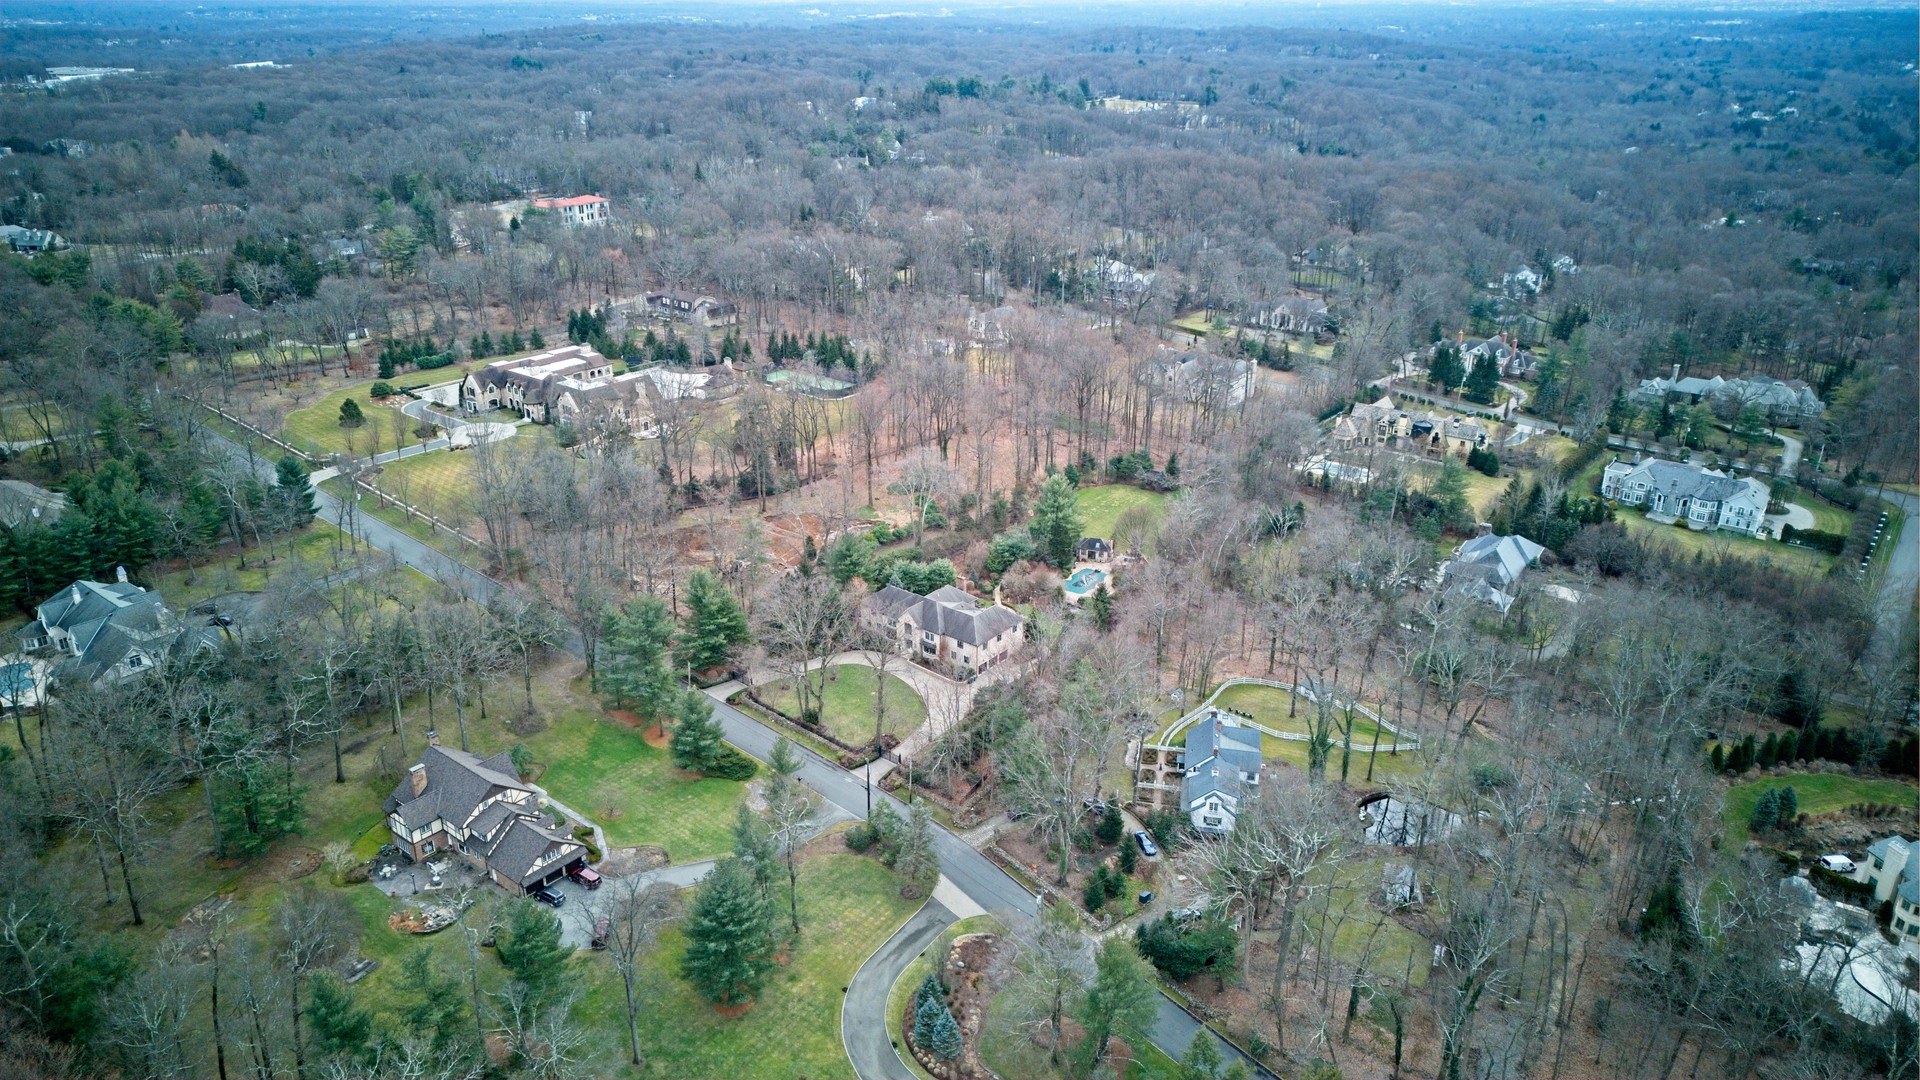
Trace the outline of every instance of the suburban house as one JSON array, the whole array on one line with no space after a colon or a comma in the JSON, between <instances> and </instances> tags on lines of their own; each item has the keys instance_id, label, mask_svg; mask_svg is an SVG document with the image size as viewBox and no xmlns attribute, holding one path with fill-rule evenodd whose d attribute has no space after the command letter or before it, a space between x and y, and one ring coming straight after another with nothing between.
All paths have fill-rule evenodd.
<instances>
[{"instance_id":1,"label":"suburban house","mask_svg":"<svg viewBox=\"0 0 1920 1080\"><path fill-rule=\"evenodd\" d=\"M1156 276L1154 272L1140 270L1116 259L1109 258L1098 263L1093 273L1104 301L1114 305L1125 305L1151 291Z\"/></svg>"},{"instance_id":2,"label":"suburban house","mask_svg":"<svg viewBox=\"0 0 1920 1080\"><path fill-rule=\"evenodd\" d=\"M583 195L564 198L541 198L532 200L530 208L557 214L566 225L574 227L605 224L609 219L609 201L600 195Z\"/></svg>"},{"instance_id":3,"label":"suburban house","mask_svg":"<svg viewBox=\"0 0 1920 1080\"><path fill-rule=\"evenodd\" d=\"M556 880L587 858L585 845L548 825L543 807L544 791L520 781L508 752L488 758L441 746L430 732L428 747L384 803L394 843L417 862L442 852L454 853L510 892L524 893Z\"/></svg>"},{"instance_id":4,"label":"suburban house","mask_svg":"<svg viewBox=\"0 0 1920 1080\"><path fill-rule=\"evenodd\" d=\"M34 524L50 525L58 520L68 505L68 501L63 494L45 489L29 482L12 479L0 479L0 527L12 529Z\"/></svg>"},{"instance_id":5,"label":"suburban house","mask_svg":"<svg viewBox=\"0 0 1920 1080\"><path fill-rule=\"evenodd\" d=\"M1246 400L1253 390L1257 367L1250 361L1194 351L1169 351L1151 361L1141 376L1142 381L1162 386L1189 403L1202 403L1214 408L1235 406Z\"/></svg>"},{"instance_id":6,"label":"suburban house","mask_svg":"<svg viewBox=\"0 0 1920 1080\"><path fill-rule=\"evenodd\" d=\"M34 619L16 632L16 643L22 653L52 653L49 684L69 679L95 684L112 684L156 669L176 648L216 646L222 632L218 629L198 630L184 627L158 594L127 582L123 569L114 583L79 580L36 607Z\"/></svg>"},{"instance_id":7,"label":"suburban house","mask_svg":"<svg viewBox=\"0 0 1920 1080\"><path fill-rule=\"evenodd\" d=\"M16 225L0 225L0 239L14 252L30 254L61 249L70 246L65 238L48 230L27 228Z\"/></svg>"},{"instance_id":8,"label":"suburban house","mask_svg":"<svg viewBox=\"0 0 1920 1080\"><path fill-rule=\"evenodd\" d=\"M1238 724L1220 710L1211 710L1188 730L1185 737L1182 807L1193 827L1204 835L1222 835L1233 830L1237 817L1256 794L1263 762L1260 730Z\"/></svg>"},{"instance_id":9,"label":"suburban house","mask_svg":"<svg viewBox=\"0 0 1920 1080\"><path fill-rule=\"evenodd\" d=\"M1295 295L1281 297L1251 312L1244 322L1251 327L1299 335L1318 335L1326 330L1328 323L1328 307L1324 302L1309 296Z\"/></svg>"},{"instance_id":10,"label":"suburban house","mask_svg":"<svg viewBox=\"0 0 1920 1080\"><path fill-rule=\"evenodd\" d=\"M1500 375L1506 378L1529 378L1538 365L1533 353L1522 349L1516 342L1511 342L1505 332L1494 338L1467 340L1462 332L1458 344L1463 364L1469 372L1480 360L1490 357L1498 364Z\"/></svg>"},{"instance_id":11,"label":"suburban house","mask_svg":"<svg viewBox=\"0 0 1920 1080\"><path fill-rule=\"evenodd\" d=\"M1005 347L1011 341L1011 328L1018 316L1018 309L1006 304L988 311L971 311L966 319L969 335L975 343L984 347Z\"/></svg>"},{"instance_id":12,"label":"suburban house","mask_svg":"<svg viewBox=\"0 0 1920 1080\"><path fill-rule=\"evenodd\" d=\"M1816 418L1825 411L1826 405L1809 385L1798 380L1786 381L1760 376L1726 379L1718 376L1708 379L1693 377L1681 378L1677 363L1669 376L1643 380L1634 392L1634 397L1644 402L1657 403L1663 400L1673 400L1688 406L1706 401L1725 402L1736 408L1757 407L1774 423L1794 423Z\"/></svg>"},{"instance_id":13,"label":"suburban house","mask_svg":"<svg viewBox=\"0 0 1920 1080\"><path fill-rule=\"evenodd\" d=\"M1616 457L1602 471L1601 495L1626 505L1644 506L1649 520L1668 524L1684 521L1688 528L1699 531L1722 529L1756 537L1762 533L1770 494L1767 485L1755 479L1731 477L1719 471L1658 459L1637 459L1629 464Z\"/></svg>"},{"instance_id":14,"label":"suburban house","mask_svg":"<svg viewBox=\"0 0 1920 1080\"><path fill-rule=\"evenodd\" d=\"M1008 661L1024 644L1024 617L998 602L984 606L973 596L953 586L944 586L926 597L889 584L868 598L863 605L863 618L873 630L892 636L899 653L967 678Z\"/></svg>"},{"instance_id":15,"label":"suburban house","mask_svg":"<svg viewBox=\"0 0 1920 1080\"><path fill-rule=\"evenodd\" d=\"M1505 615L1515 600L1515 586L1526 569L1536 564L1545 550L1543 546L1522 536L1498 536L1487 533L1461 544L1439 570L1442 582L1455 592L1488 603Z\"/></svg>"},{"instance_id":16,"label":"suburban house","mask_svg":"<svg viewBox=\"0 0 1920 1080\"><path fill-rule=\"evenodd\" d=\"M739 316L736 305L708 295L673 291L646 293L645 303L658 319L681 319L709 329L737 325Z\"/></svg>"},{"instance_id":17,"label":"suburban house","mask_svg":"<svg viewBox=\"0 0 1920 1080\"><path fill-rule=\"evenodd\" d=\"M1908 943L1920 943L1920 841L1891 835L1868 846L1866 862L1856 865L1856 878L1872 885L1875 904L1893 903L1892 929L1901 940Z\"/></svg>"},{"instance_id":18,"label":"suburban house","mask_svg":"<svg viewBox=\"0 0 1920 1080\"><path fill-rule=\"evenodd\" d=\"M1092 537L1084 537L1075 546L1075 559L1079 562L1111 562L1113 557L1113 548L1111 543L1104 538Z\"/></svg>"},{"instance_id":19,"label":"suburban house","mask_svg":"<svg viewBox=\"0 0 1920 1080\"><path fill-rule=\"evenodd\" d=\"M1389 397L1384 396L1376 402L1356 404L1348 413L1337 420L1328 436L1328 442L1334 449L1345 450L1377 446L1417 450L1432 456L1465 456L1475 449L1486 449L1495 443L1494 432L1478 419L1422 412L1416 413L1397 408Z\"/></svg>"},{"instance_id":20,"label":"suburban house","mask_svg":"<svg viewBox=\"0 0 1920 1080\"><path fill-rule=\"evenodd\" d=\"M532 354L498 360L467 373L460 389L462 407L471 414L505 407L536 423L568 423L578 426L596 421L596 414L635 430L650 424L652 414L647 405L648 372L634 372L614 376L612 362L588 345L568 345Z\"/></svg>"}]
</instances>

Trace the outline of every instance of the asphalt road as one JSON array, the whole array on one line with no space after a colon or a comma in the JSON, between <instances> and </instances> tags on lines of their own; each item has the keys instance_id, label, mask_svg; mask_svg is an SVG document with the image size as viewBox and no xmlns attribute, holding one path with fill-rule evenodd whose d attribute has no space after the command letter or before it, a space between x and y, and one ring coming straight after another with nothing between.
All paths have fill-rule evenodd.
<instances>
[{"instance_id":1,"label":"asphalt road","mask_svg":"<svg viewBox=\"0 0 1920 1080\"><path fill-rule=\"evenodd\" d=\"M842 1027L843 1043L861 1080L914 1079L891 1041L885 1021L888 997L896 980L915 957L928 948L955 919L954 915L936 900L930 900L898 932L870 956L855 975L843 1000Z\"/></svg>"},{"instance_id":2,"label":"asphalt road","mask_svg":"<svg viewBox=\"0 0 1920 1080\"><path fill-rule=\"evenodd\" d=\"M1883 573L1876 605L1877 633L1896 647L1914 610L1917 590L1920 590L1920 521L1920 498L1907 493L1882 488L1878 491L1881 497L1899 506L1906 515Z\"/></svg>"}]
</instances>

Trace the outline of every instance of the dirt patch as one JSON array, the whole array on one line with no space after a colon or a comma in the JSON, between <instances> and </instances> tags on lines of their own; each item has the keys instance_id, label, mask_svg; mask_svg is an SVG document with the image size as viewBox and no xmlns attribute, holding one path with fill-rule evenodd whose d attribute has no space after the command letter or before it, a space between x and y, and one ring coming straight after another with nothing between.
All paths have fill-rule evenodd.
<instances>
[{"instance_id":1,"label":"dirt patch","mask_svg":"<svg viewBox=\"0 0 1920 1080\"><path fill-rule=\"evenodd\" d=\"M320 868L323 860L321 853L309 847L295 847L278 854L267 868L267 875L270 880L282 882L296 880L310 875Z\"/></svg>"},{"instance_id":2,"label":"dirt patch","mask_svg":"<svg viewBox=\"0 0 1920 1080\"><path fill-rule=\"evenodd\" d=\"M524 713L506 722L506 726L514 733L519 736L526 737L536 735L546 730L548 726L546 719L534 713Z\"/></svg>"},{"instance_id":3,"label":"dirt patch","mask_svg":"<svg viewBox=\"0 0 1920 1080\"><path fill-rule=\"evenodd\" d=\"M668 864L668 852L663 848L651 846L613 848L598 866L599 872L607 876L623 877L660 868Z\"/></svg>"},{"instance_id":4,"label":"dirt patch","mask_svg":"<svg viewBox=\"0 0 1920 1080\"><path fill-rule=\"evenodd\" d=\"M714 1012L727 1019L736 1019L744 1015L752 1008L754 1003L750 1001L749 1002L733 1005L718 1005L712 1006Z\"/></svg>"},{"instance_id":5,"label":"dirt patch","mask_svg":"<svg viewBox=\"0 0 1920 1080\"><path fill-rule=\"evenodd\" d=\"M640 730L644 741L650 746L663 749L667 747L669 742L669 735L664 729L664 725L642 720L637 714L629 710L611 710L608 714L611 719L628 727Z\"/></svg>"}]
</instances>

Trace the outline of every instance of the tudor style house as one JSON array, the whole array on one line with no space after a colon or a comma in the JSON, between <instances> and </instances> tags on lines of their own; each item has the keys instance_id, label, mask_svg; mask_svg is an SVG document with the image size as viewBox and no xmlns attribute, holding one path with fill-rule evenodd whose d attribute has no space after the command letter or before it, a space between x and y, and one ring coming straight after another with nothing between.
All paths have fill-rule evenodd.
<instances>
[{"instance_id":1,"label":"tudor style house","mask_svg":"<svg viewBox=\"0 0 1920 1080\"><path fill-rule=\"evenodd\" d=\"M127 582L124 568L113 583L79 580L36 607L34 619L16 632L16 643L23 654L49 653L48 684L74 680L98 685L118 682L156 670L177 648L215 647L225 632L224 627L186 628L156 593Z\"/></svg>"},{"instance_id":2,"label":"tudor style house","mask_svg":"<svg viewBox=\"0 0 1920 1080\"><path fill-rule=\"evenodd\" d=\"M1383 396L1379 401L1358 404L1336 421L1327 438L1329 445L1342 451L1375 446L1402 448L1435 456L1466 456L1470 451L1487 449L1496 443L1495 432L1480 420L1422 412L1412 412L1396 407L1389 397Z\"/></svg>"},{"instance_id":3,"label":"tudor style house","mask_svg":"<svg viewBox=\"0 0 1920 1080\"><path fill-rule=\"evenodd\" d=\"M511 893L524 893L556 880L586 859L585 845L547 825L542 807L544 791L520 780L508 752L488 758L439 745L430 733L428 747L383 805L395 844L417 862L443 852L457 855Z\"/></svg>"},{"instance_id":4,"label":"tudor style house","mask_svg":"<svg viewBox=\"0 0 1920 1080\"><path fill-rule=\"evenodd\" d=\"M1726 530L1753 536L1761 535L1770 495L1767 485L1750 477L1731 477L1722 472L1659 459L1637 459L1631 463L1615 458L1602 470L1601 495L1624 504L1645 507L1648 519L1666 524L1684 521L1688 528L1698 531Z\"/></svg>"},{"instance_id":5,"label":"tudor style house","mask_svg":"<svg viewBox=\"0 0 1920 1080\"><path fill-rule=\"evenodd\" d=\"M997 602L983 607L978 599L958 588L946 585L926 597L889 584L871 596L863 604L863 619L872 630L890 637L899 653L966 679L1004 663L1020 651L1024 643L1025 619L1012 609Z\"/></svg>"}]
</instances>

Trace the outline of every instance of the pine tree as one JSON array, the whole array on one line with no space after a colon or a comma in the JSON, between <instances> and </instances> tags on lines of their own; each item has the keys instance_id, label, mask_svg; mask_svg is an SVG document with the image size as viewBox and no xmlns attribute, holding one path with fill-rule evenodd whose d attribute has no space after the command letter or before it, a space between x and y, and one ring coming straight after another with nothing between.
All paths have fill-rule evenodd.
<instances>
[{"instance_id":1,"label":"pine tree","mask_svg":"<svg viewBox=\"0 0 1920 1080\"><path fill-rule=\"evenodd\" d=\"M339 427L353 429L361 428L365 422L364 414L356 401L350 397L342 401L339 411Z\"/></svg>"},{"instance_id":2,"label":"pine tree","mask_svg":"<svg viewBox=\"0 0 1920 1080\"><path fill-rule=\"evenodd\" d=\"M1443 392L1449 391L1463 381L1465 374L1459 355L1453 346L1442 343L1435 347L1433 359L1429 369L1429 379Z\"/></svg>"},{"instance_id":3,"label":"pine tree","mask_svg":"<svg viewBox=\"0 0 1920 1080\"><path fill-rule=\"evenodd\" d=\"M1776 748L1775 759L1777 763L1789 763L1795 761L1799 755L1798 737L1795 732L1790 730L1780 734Z\"/></svg>"},{"instance_id":4,"label":"pine tree","mask_svg":"<svg viewBox=\"0 0 1920 1080\"><path fill-rule=\"evenodd\" d=\"M1196 1032L1185 1054L1180 1061L1179 1080L1219 1080L1222 1060L1218 1047L1210 1033L1203 1029Z\"/></svg>"},{"instance_id":5,"label":"pine tree","mask_svg":"<svg viewBox=\"0 0 1920 1080\"><path fill-rule=\"evenodd\" d=\"M917 996L916 1001L912 1029L912 1039L915 1044L930 1050L934 1031L940 1015L947 1011L940 996Z\"/></svg>"},{"instance_id":6,"label":"pine tree","mask_svg":"<svg viewBox=\"0 0 1920 1080\"><path fill-rule=\"evenodd\" d=\"M1712 747L1710 755L1711 768L1715 774L1723 773L1726 769L1725 753L1721 744L1717 743Z\"/></svg>"},{"instance_id":7,"label":"pine tree","mask_svg":"<svg viewBox=\"0 0 1920 1080\"><path fill-rule=\"evenodd\" d=\"M1791 785L1779 790L1776 808L1776 820L1780 828L1789 828L1796 823L1799 813L1796 791Z\"/></svg>"},{"instance_id":8,"label":"pine tree","mask_svg":"<svg viewBox=\"0 0 1920 1080\"><path fill-rule=\"evenodd\" d=\"M1048 478L1042 486L1028 527L1042 558L1051 565L1063 570L1072 564L1075 547L1081 537L1083 526L1074 489L1065 477L1057 475Z\"/></svg>"},{"instance_id":9,"label":"pine tree","mask_svg":"<svg viewBox=\"0 0 1920 1080\"><path fill-rule=\"evenodd\" d=\"M1103 582L1089 601L1089 612L1094 626L1103 631L1110 630L1114 623L1111 591Z\"/></svg>"},{"instance_id":10,"label":"pine tree","mask_svg":"<svg viewBox=\"0 0 1920 1080\"><path fill-rule=\"evenodd\" d=\"M680 965L683 974L707 1002L727 1007L751 1003L760 991L771 967L772 923L770 909L760 895L750 870L740 860L729 857L721 860L695 895L688 919L686 952Z\"/></svg>"},{"instance_id":11,"label":"pine tree","mask_svg":"<svg viewBox=\"0 0 1920 1080\"><path fill-rule=\"evenodd\" d=\"M931 888L939 876L939 864L934 842L931 817L923 804L917 803L910 808L907 824L898 845L893 868L903 896L911 897L925 895Z\"/></svg>"},{"instance_id":12,"label":"pine tree","mask_svg":"<svg viewBox=\"0 0 1920 1080\"><path fill-rule=\"evenodd\" d=\"M670 757L677 767L691 771L706 772L720 759L724 747L721 728L713 716L712 701L701 692L689 689L681 691L674 711L675 719L669 742Z\"/></svg>"},{"instance_id":13,"label":"pine tree","mask_svg":"<svg viewBox=\"0 0 1920 1080\"><path fill-rule=\"evenodd\" d=\"M1494 356L1488 354L1479 357L1466 377L1464 395L1468 400L1481 404L1492 404L1499 380L1499 365Z\"/></svg>"},{"instance_id":14,"label":"pine tree","mask_svg":"<svg viewBox=\"0 0 1920 1080\"><path fill-rule=\"evenodd\" d=\"M1180 466L1177 452L1169 454L1165 469L1164 471L1169 478L1177 480L1180 475Z\"/></svg>"},{"instance_id":15,"label":"pine tree","mask_svg":"<svg viewBox=\"0 0 1920 1080\"><path fill-rule=\"evenodd\" d=\"M1156 1014L1159 995L1153 982L1152 969L1126 937L1111 937L1103 941L1097 954L1095 978L1086 995L1080 1017L1092 1043L1091 1061L1097 1065L1105 1060L1111 1038L1122 1030L1143 1031L1151 1027Z\"/></svg>"},{"instance_id":16,"label":"pine tree","mask_svg":"<svg viewBox=\"0 0 1920 1080\"><path fill-rule=\"evenodd\" d=\"M1749 827L1752 832L1759 833L1772 829L1778 821L1779 813L1779 794L1777 789L1768 789L1762 793L1750 814Z\"/></svg>"},{"instance_id":17,"label":"pine tree","mask_svg":"<svg viewBox=\"0 0 1920 1080\"><path fill-rule=\"evenodd\" d=\"M291 513L296 525L310 522L317 512L313 492L306 467L297 457L289 455L281 458L276 467L276 483L278 492Z\"/></svg>"},{"instance_id":18,"label":"pine tree","mask_svg":"<svg viewBox=\"0 0 1920 1080\"><path fill-rule=\"evenodd\" d=\"M618 705L632 708L643 717L663 717L675 702L676 690L668 664L669 651L675 627L669 610L663 600L650 596L629 602L608 617L604 645L611 657L603 677L603 687Z\"/></svg>"},{"instance_id":19,"label":"pine tree","mask_svg":"<svg viewBox=\"0 0 1920 1080\"><path fill-rule=\"evenodd\" d=\"M935 1021L927 1047L936 1056L943 1060L951 1060L960 1056L964 1049L963 1040L957 1022L949 1009L942 1006Z\"/></svg>"},{"instance_id":20,"label":"pine tree","mask_svg":"<svg viewBox=\"0 0 1920 1080\"><path fill-rule=\"evenodd\" d=\"M751 635L747 618L730 590L712 572L702 569L691 573L684 593L686 612L681 624L680 659L694 670L702 671L724 665L732 659L735 649L749 640Z\"/></svg>"},{"instance_id":21,"label":"pine tree","mask_svg":"<svg viewBox=\"0 0 1920 1080\"><path fill-rule=\"evenodd\" d=\"M497 935L497 954L502 964L517 981L538 997L543 998L559 989L564 979L567 962L575 950L573 946L562 943L562 929L558 918L531 898L523 897L508 908L504 925Z\"/></svg>"},{"instance_id":22,"label":"pine tree","mask_svg":"<svg viewBox=\"0 0 1920 1080\"><path fill-rule=\"evenodd\" d=\"M771 905L773 883L778 861L777 848L764 820L744 802L739 805L732 833L733 843L732 853L749 868L763 900Z\"/></svg>"},{"instance_id":23,"label":"pine tree","mask_svg":"<svg viewBox=\"0 0 1920 1080\"><path fill-rule=\"evenodd\" d=\"M914 1000L916 1009L922 1001L928 999L943 1000L945 992L937 976L933 971L929 971L916 991Z\"/></svg>"},{"instance_id":24,"label":"pine tree","mask_svg":"<svg viewBox=\"0 0 1920 1080\"><path fill-rule=\"evenodd\" d=\"M313 977L306 1006L307 1019L317 1047L323 1055L360 1054L369 1049L372 1042L372 1014L368 1009L355 1007L350 989L336 973L322 970Z\"/></svg>"},{"instance_id":25,"label":"pine tree","mask_svg":"<svg viewBox=\"0 0 1920 1080\"><path fill-rule=\"evenodd\" d=\"M1756 765L1762 770L1770 769L1777 761L1777 737L1773 734L1769 734L1760 748L1756 757Z\"/></svg>"},{"instance_id":26,"label":"pine tree","mask_svg":"<svg viewBox=\"0 0 1920 1080\"><path fill-rule=\"evenodd\" d=\"M537 329L530 329L526 336L525 345L528 350L542 350L546 348L544 338Z\"/></svg>"}]
</instances>

